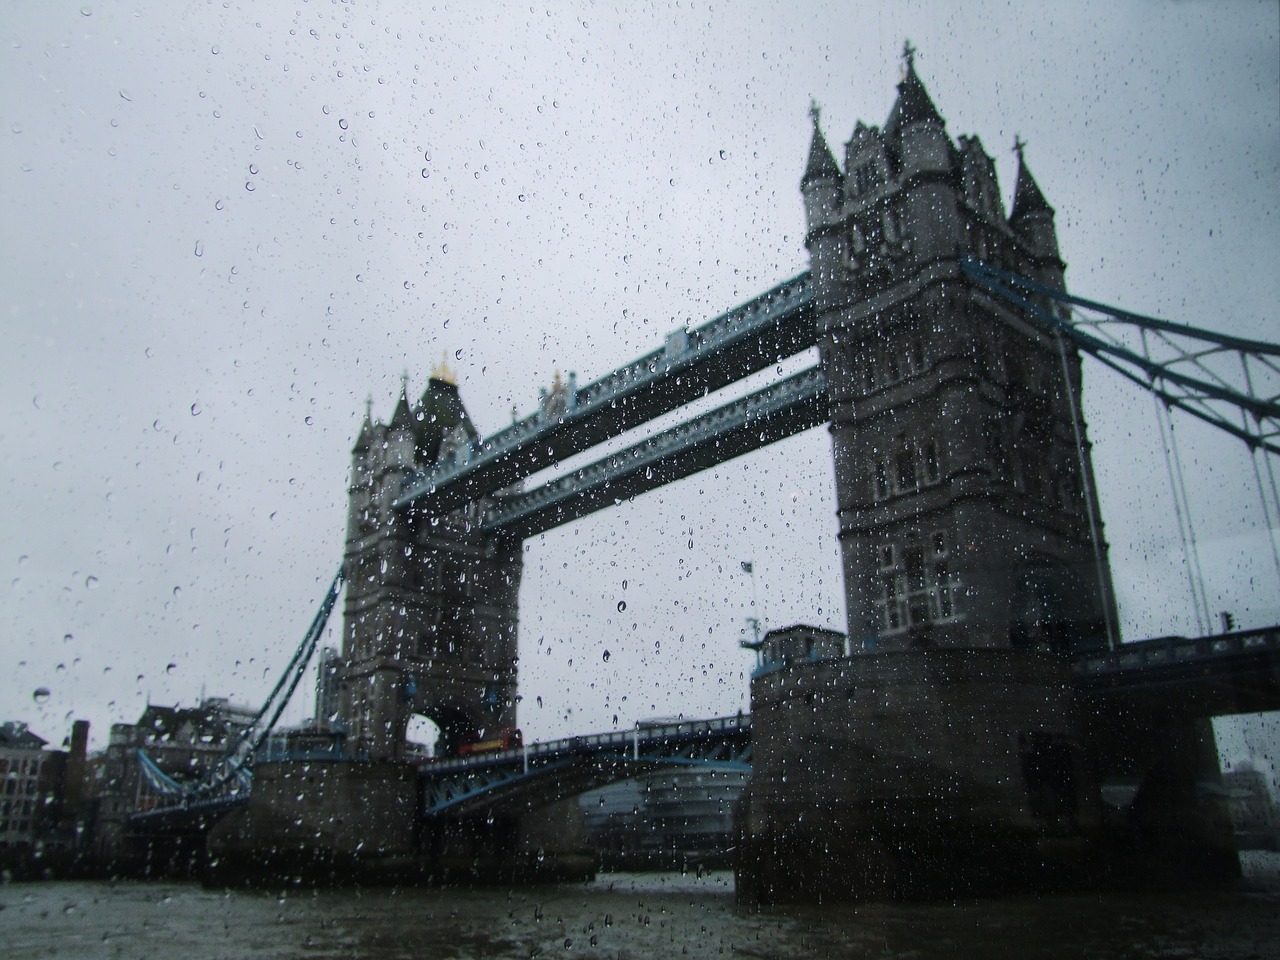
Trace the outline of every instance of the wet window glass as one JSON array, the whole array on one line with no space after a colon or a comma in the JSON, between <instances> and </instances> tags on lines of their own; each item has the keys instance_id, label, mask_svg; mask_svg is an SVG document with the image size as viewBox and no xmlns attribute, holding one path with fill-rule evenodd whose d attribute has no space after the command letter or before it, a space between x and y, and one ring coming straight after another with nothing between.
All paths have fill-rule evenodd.
<instances>
[{"instance_id":1,"label":"wet window glass","mask_svg":"<svg viewBox=\"0 0 1280 960\"><path fill-rule=\"evenodd\" d=\"M676 941L693 953L937 954L956 942L1011 945L1009 930L1074 928L1067 952L1178 949L1217 939L1225 956L1273 941L1280 880L1280 498L1280 353L1276 334L1280 84L1274 3L1014 9L990 3L874 12L811 2L792 8L409 7L315 0L277 9L218 0L181 9L146 1L23 5L6 18L0 128L0 283L6 657L0 700L0 898L21 954L99 941L140 954L260 949L452 952L665 956ZM812 904L892 903L881 919Z\"/></svg>"}]
</instances>

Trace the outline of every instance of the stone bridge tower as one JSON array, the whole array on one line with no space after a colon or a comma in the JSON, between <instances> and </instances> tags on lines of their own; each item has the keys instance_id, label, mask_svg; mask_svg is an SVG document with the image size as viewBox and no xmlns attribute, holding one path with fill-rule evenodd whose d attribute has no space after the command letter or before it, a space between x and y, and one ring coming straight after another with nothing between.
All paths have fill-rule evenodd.
<instances>
[{"instance_id":1,"label":"stone bridge tower","mask_svg":"<svg viewBox=\"0 0 1280 960\"><path fill-rule=\"evenodd\" d=\"M1006 217L992 161L976 137L952 139L916 72L909 46L897 98L883 130L857 123L840 169L815 121L802 183L821 357L830 398L839 530L852 656L757 676L752 685L754 775L744 810L740 891L757 900L903 896L997 888L1058 867L1081 868L1096 824L1065 654L1117 641L1115 607L1080 404L1080 362L1077 353L965 279L960 262L969 257L1062 289L1065 266L1059 256L1052 210L1018 150L1019 166L1011 213Z\"/></svg>"},{"instance_id":2,"label":"stone bridge tower","mask_svg":"<svg viewBox=\"0 0 1280 960\"><path fill-rule=\"evenodd\" d=\"M479 437L460 399L455 380L443 366L434 372L417 404L410 403L404 386L391 420L384 425L366 417L353 451L345 558L347 577L342 657L337 670L338 716L349 728L351 749L375 759L401 759L409 720L415 713L434 721L442 733L437 748L449 752L466 739L515 724L518 592L522 568L521 544L480 530L480 503L438 518L393 505L407 477L445 460L470 456Z\"/></svg>"}]
</instances>

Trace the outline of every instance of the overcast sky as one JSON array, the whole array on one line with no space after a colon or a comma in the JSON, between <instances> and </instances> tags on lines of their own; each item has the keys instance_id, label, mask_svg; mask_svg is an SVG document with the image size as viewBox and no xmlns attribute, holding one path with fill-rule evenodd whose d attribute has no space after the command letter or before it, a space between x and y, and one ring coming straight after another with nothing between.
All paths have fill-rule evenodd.
<instances>
[{"instance_id":1,"label":"overcast sky","mask_svg":"<svg viewBox=\"0 0 1280 960\"><path fill-rule=\"evenodd\" d=\"M110 722L135 719L146 701L193 704L202 692L259 703L300 638L342 554L348 457L369 394L377 417L389 417L403 370L416 394L443 355L459 370L461 395L483 434L529 411L557 368L588 381L807 267L798 184L807 154L810 98L838 155L856 120L882 125L893 102L904 37L951 134L976 133L994 156L1008 203L1015 132L1056 215L1070 289L1095 300L1240 335L1280 340L1280 20L1277 3L903 4L870 13L863 4L678 4L638 13L625 6L356 3L83 3L6 3L0 142L0 283L5 348L0 356L3 619L0 712L60 741L72 716L89 717L99 746ZM753 557L767 627L802 621L844 629L828 434L822 428L527 542L521 605L521 726L534 738L600 729L654 715L714 715L746 708L749 656L738 649L752 593L738 562ZM1150 399L1088 366L1085 402L1126 639L1197 631ZM1280 622L1280 588L1251 467L1242 447L1189 424L1178 428L1212 611L1232 609L1242 627ZM1240 751L1267 750L1264 725ZM309 714L310 689L289 717Z\"/></svg>"}]
</instances>

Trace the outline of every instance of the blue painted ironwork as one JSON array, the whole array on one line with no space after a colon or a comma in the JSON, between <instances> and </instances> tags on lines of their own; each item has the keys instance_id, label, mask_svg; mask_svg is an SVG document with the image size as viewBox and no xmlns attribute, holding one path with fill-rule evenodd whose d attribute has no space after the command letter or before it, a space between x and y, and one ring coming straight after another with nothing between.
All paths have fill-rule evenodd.
<instances>
[{"instance_id":1,"label":"blue painted ironwork","mask_svg":"<svg viewBox=\"0 0 1280 960\"><path fill-rule=\"evenodd\" d=\"M267 699L251 721L240 733L225 755L200 780L180 781L168 775L140 748L138 754L142 783L147 788L138 797L139 812L132 816L149 815L164 809L194 809L201 804L215 804L247 794L251 788L251 769L254 758L279 720L312 656L340 592L344 574L343 568L339 567L306 633Z\"/></svg>"},{"instance_id":2,"label":"blue painted ironwork","mask_svg":"<svg viewBox=\"0 0 1280 960\"><path fill-rule=\"evenodd\" d=\"M1130 682L1150 685L1168 681L1176 670L1184 674L1187 667L1197 677L1209 676L1214 668L1234 662L1248 664L1250 668L1271 672L1280 667L1280 626L1194 638L1164 637L1123 644L1113 651L1079 656L1073 662L1073 673L1078 684L1095 686L1114 685L1127 673Z\"/></svg>"},{"instance_id":3,"label":"blue painted ironwork","mask_svg":"<svg viewBox=\"0 0 1280 960\"><path fill-rule=\"evenodd\" d=\"M825 422L828 418L826 386L821 369L813 367L675 426L644 441L546 483L534 490L494 499L486 506L481 525L487 529L501 529L525 538L785 438Z\"/></svg>"},{"instance_id":4,"label":"blue painted ironwork","mask_svg":"<svg viewBox=\"0 0 1280 960\"><path fill-rule=\"evenodd\" d=\"M422 790L422 813L427 816L467 814L498 805L511 809L527 808L571 796L664 766L691 766L727 772L747 772L750 768L750 717L740 716L640 726L632 730L571 737L484 755L426 762L418 769Z\"/></svg>"},{"instance_id":5,"label":"blue painted ironwork","mask_svg":"<svg viewBox=\"0 0 1280 960\"><path fill-rule=\"evenodd\" d=\"M417 503L436 514L496 491L568 456L605 441L707 393L816 344L809 272L805 272L695 329L675 331L663 346L566 395L562 409L544 408L481 441L469 456L438 463L431 471L408 478L396 507Z\"/></svg>"},{"instance_id":6,"label":"blue painted ironwork","mask_svg":"<svg viewBox=\"0 0 1280 960\"><path fill-rule=\"evenodd\" d=\"M1155 394L1160 400L1245 441L1251 447L1280 456L1280 345L1223 334L1145 316L1077 297L975 260L962 259L961 270L982 288L1017 306L1050 330L1059 332L1114 371ZM1121 338L1127 331L1138 335L1142 347L1126 345ZM1152 341L1160 351L1154 358L1149 354ZM1085 309L1101 316L1094 319L1083 313Z\"/></svg>"}]
</instances>

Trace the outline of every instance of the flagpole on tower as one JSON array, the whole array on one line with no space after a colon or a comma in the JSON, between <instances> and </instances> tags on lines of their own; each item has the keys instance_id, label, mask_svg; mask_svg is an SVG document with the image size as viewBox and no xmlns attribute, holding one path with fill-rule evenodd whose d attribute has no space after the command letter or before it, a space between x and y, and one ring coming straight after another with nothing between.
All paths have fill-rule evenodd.
<instances>
[{"instance_id":1,"label":"flagpole on tower","mask_svg":"<svg viewBox=\"0 0 1280 960\"><path fill-rule=\"evenodd\" d=\"M756 580L754 573L754 563L752 559L740 563L742 571L750 575L752 586L752 616L745 618L753 630L753 644L758 648L760 641L761 619Z\"/></svg>"}]
</instances>

